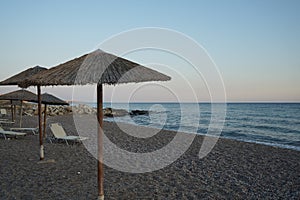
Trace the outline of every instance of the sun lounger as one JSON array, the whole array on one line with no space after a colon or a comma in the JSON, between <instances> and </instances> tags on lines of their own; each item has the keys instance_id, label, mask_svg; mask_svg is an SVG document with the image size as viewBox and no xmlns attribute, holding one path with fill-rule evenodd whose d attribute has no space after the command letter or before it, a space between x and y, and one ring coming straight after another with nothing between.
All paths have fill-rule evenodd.
<instances>
[{"instance_id":1,"label":"sun lounger","mask_svg":"<svg viewBox=\"0 0 300 200\"><path fill-rule=\"evenodd\" d=\"M4 124L2 125L6 124L4 125L10 125L16 123L12 121L2 120L2 118L0 121L0 125Z\"/></svg>"},{"instance_id":2,"label":"sun lounger","mask_svg":"<svg viewBox=\"0 0 300 200\"><path fill-rule=\"evenodd\" d=\"M74 136L70 136L66 135L66 134L63 128L60 124L56 123L54 123L49 125L52 132L55 138L56 139L60 140L64 140L68 146L68 141L79 142L77 141L82 141L88 139L87 137ZM51 140L50 138L50 142L52 142Z\"/></svg>"},{"instance_id":3,"label":"sun lounger","mask_svg":"<svg viewBox=\"0 0 300 200\"><path fill-rule=\"evenodd\" d=\"M39 129L37 128L24 128L26 127L22 128L14 127L9 129L12 131L31 131L35 136L37 134Z\"/></svg>"},{"instance_id":4,"label":"sun lounger","mask_svg":"<svg viewBox=\"0 0 300 200\"><path fill-rule=\"evenodd\" d=\"M1 126L0 128L0 134L2 134L6 140L7 138L7 136L12 136L16 138L18 136L24 136L27 134L25 133L10 131L5 131Z\"/></svg>"}]
</instances>

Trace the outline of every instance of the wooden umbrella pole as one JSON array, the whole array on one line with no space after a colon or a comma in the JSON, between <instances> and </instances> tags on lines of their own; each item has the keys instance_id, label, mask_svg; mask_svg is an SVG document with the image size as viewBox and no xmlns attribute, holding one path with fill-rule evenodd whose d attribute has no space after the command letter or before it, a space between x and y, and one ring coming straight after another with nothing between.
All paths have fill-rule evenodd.
<instances>
[{"instance_id":1,"label":"wooden umbrella pole","mask_svg":"<svg viewBox=\"0 0 300 200\"><path fill-rule=\"evenodd\" d=\"M23 106L23 102L21 99L20 112L20 119L19 126L21 129L22 125L22 114Z\"/></svg>"},{"instance_id":2,"label":"wooden umbrella pole","mask_svg":"<svg viewBox=\"0 0 300 200\"><path fill-rule=\"evenodd\" d=\"M11 99L10 103L11 101L11 119L13 123L14 120L14 116L13 105L13 101Z\"/></svg>"},{"instance_id":3,"label":"wooden umbrella pole","mask_svg":"<svg viewBox=\"0 0 300 200\"><path fill-rule=\"evenodd\" d=\"M38 109L39 125L39 133L40 149L40 160L43 160L44 158L44 148L43 144L42 129L42 119L41 102L41 89L39 85L37 86L38 100Z\"/></svg>"},{"instance_id":4,"label":"wooden umbrella pole","mask_svg":"<svg viewBox=\"0 0 300 200\"><path fill-rule=\"evenodd\" d=\"M103 186L104 178L103 159L103 88L102 84L97 84L97 109L98 129L98 200L104 200L104 190Z\"/></svg>"},{"instance_id":5,"label":"wooden umbrella pole","mask_svg":"<svg viewBox=\"0 0 300 200\"><path fill-rule=\"evenodd\" d=\"M17 112L16 109L16 105L14 105L14 122L16 119Z\"/></svg>"},{"instance_id":6,"label":"wooden umbrella pole","mask_svg":"<svg viewBox=\"0 0 300 200\"><path fill-rule=\"evenodd\" d=\"M47 104L45 104L44 111L44 117L43 132L43 137L46 138L46 125L47 111Z\"/></svg>"}]
</instances>

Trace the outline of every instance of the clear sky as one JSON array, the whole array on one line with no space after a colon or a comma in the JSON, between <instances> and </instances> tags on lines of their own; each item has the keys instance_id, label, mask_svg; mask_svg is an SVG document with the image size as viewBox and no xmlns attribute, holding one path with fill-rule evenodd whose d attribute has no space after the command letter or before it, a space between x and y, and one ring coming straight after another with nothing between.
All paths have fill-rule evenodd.
<instances>
[{"instance_id":1,"label":"clear sky","mask_svg":"<svg viewBox=\"0 0 300 200\"><path fill-rule=\"evenodd\" d=\"M48 68L91 51L106 39L121 32L140 27L161 27L178 31L192 38L205 48L218 67L224 81L228 101L300 101L300 0L227 0L187 1L147 0L91 1L40 1L36 0L20 1L0 1L0 63L1 69L0 80L3 80L29 67L37 65L44 66ZM172 101L175 99L167 95L162 96L158 93L149 93L151 89L143 93L141 89L135 101L157 100ZM193 80L192 75L187 75L198 96L200 101L210 101L201 89L202 80ZM49 91L65 99L69 99L72 92L69 88L44 88L43 91ZM126 57L142 64L154 63L145 52L142 56L138 54ZM184 96L183 101L192 101L188 93L184 93L184 87L175 92ZM175 78L169 83L163 83L166 87L179 86L179 79ZM119 94L125 93L132 85L118 86ZM104 99L109 100L112 89L107 87ZM0 94L16 88L8 87L0 87ZM183 75L186 71L183 62L181 67L176 66ZM168 69L160 69L164 72L168 74ZM174 60L166 64L172 65ZM121 94L118 100L122 101Z\"/></svg>"}]
</instances>

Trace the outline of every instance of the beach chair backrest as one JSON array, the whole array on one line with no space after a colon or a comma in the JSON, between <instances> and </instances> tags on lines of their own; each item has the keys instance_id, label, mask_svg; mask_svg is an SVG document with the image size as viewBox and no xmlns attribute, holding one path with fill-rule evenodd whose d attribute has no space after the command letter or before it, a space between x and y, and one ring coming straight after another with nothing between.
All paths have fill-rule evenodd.
<instances>
[{"instance_id":1,"label":"beach chair backrest","mask_svg":"<svg viewBox=\"0 0 300 200\"><path fill-rule=\"evenodd\" d=\"M56 123L52 123L54 124L50 124L50 128L53 134L56 138L61 138L66 136L66 134L63 128L60 124Z\"/></svg>"},{"instance_id":2,"label":"beach chair backrest","mask_svg":"<svg viewBox=\"0 0 300 200\"><path fill-rule=\"evenodd\" d=\"M2 109L0 110L1 114L2 115L7 115L7 113L6 109Z\"/></svg>"},{"instance_id":3,"label":"beach chair backrest","mask_svg":"<svg viewBox=\"0 0 300 200\"><path fill-rule=\"evenodd\" d=\"M4 130L0 125L0 131L4 131Z\"/></svg>"}]
</instances>

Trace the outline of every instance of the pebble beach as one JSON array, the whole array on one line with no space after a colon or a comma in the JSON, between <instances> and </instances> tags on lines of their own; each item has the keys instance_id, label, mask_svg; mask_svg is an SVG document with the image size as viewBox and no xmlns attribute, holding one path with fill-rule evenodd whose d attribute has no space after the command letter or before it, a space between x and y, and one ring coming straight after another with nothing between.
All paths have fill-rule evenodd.
<instances>
[{"instance_id":1,"label":"pebble beach","mask_svg":"<svg viewBox=\"0 0 300 200\"><path fill-rule=\"evenodd\" d=\"M294 150L224 139L219 139L212 151L205 158L199 159L198 154L204 137L199 135L195 137L191 146L180 158L170 165L162 169L156 171L138 174L118 171L104 165L104 181L105 199L300 199L300 152ZM1 152L0 163L0 199L97 199L97 161L82 144L67 145L62 142L53 142L45 141L45 162L39 162L39 144L38 135L29 134L24 137L14 138L7 140L0 138L0 148ZM127 141L123 133L114 122L104 122L104 133L109 135L109 138L123 148L130 150L131 149L141 148L140 151L145 151L164 146L177 132L161 130L157 136L142 141L142 145ZM60 122L68 134L73 135L77 133L71 113L67 115L48 117L48 123L55 122ZM38 121L36 116L23 116L23 127L36 127ZM51 131L47 127L47 135L51 135Z\"/></svg>"}]
</instances>

